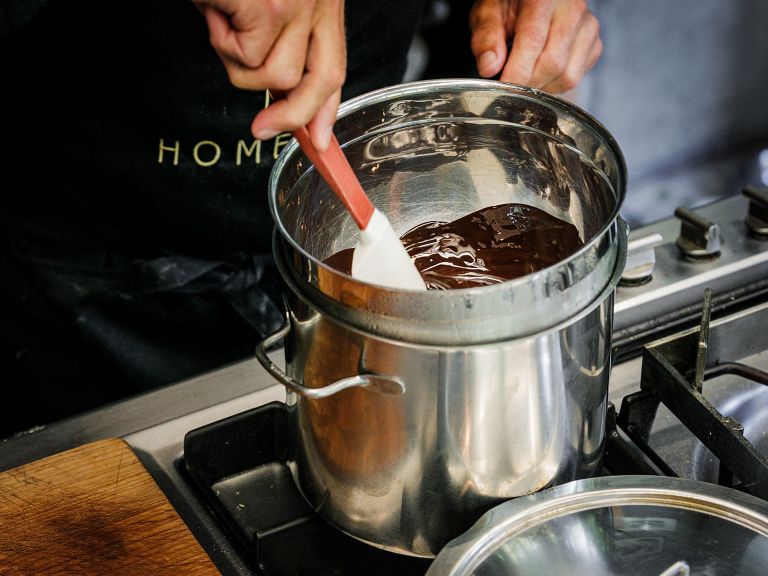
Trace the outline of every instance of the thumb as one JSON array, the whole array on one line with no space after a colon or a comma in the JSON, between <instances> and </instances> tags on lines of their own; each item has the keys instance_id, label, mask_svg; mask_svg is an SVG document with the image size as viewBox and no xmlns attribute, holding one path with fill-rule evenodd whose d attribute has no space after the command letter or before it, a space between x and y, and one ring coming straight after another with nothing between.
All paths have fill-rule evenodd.
<instances>
[{"instance_id":1,"label":"thumb","mask_svg":"<svg viewBox=\"0 0 768 576\"><path fill-rule=\"evenodd\" d=\"M314 146L319 150L323 150L327 149L332 135L332 130L336 117L339 106L341 94L341 90L339 89L331 95L327 101L322 105L313 119L309 123L308 128Z\"/></svg>"},{"instance_id":2,"label":"thumb","mask_svg":"<svg viewBox=\"0 0 768 576\"><path fill-rule=\"evenodd\" d=\"M483 77L492 77L500 72L506 60L507 53L506 38L507 2L502 0L479 0L474 4L470 14L471 48L476 60L477 72Z\"/></svg>"}]
</instances>

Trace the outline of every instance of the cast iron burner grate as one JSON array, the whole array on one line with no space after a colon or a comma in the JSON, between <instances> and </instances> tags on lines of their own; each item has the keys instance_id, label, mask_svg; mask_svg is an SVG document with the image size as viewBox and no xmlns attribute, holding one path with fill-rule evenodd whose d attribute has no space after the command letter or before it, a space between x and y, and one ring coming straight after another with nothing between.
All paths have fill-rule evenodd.
<instances>
[{"instance_id":1,"label":"cast iron burner grate","mask_svg":"<svg viewBox=\"0 0 768 576\"><path fill-rule=\"evenodd\" d=\"M184 464L193 484L239 546L253 571L268 576L343 576L363 574L373 576L422 576L432 561L384 551L361 542L335 529L314 513L296 488L286 461L292 446L286 406L279 402L274 402L191 431L186 435L184 443Z\"/></svg>"},{"instance_id":2,"label":"cast iron burner grate","mask_svg":"<svg viewBox=\"0 0 768 576\"><path fill-rule=\"evenodd\" d=\"M718 484L734 487L768 500L768 459L743 435L744 429L740 422L719 412L702 393L706 380L726 374L737 376L761 385L768 385L768 372L741 363L721 360L768 349L768 340L764 328L768 313L768 308L762 308L752 316L710 327L710 315L712 307L712 291L706 290L700 329L665 339L644 348L641 379L641 390L624 398L618 418L618 425L664 475L676 476L675 471L649 446L649 439L659 405L663 403L719 460Z\"/></svg>"}]
</instances>

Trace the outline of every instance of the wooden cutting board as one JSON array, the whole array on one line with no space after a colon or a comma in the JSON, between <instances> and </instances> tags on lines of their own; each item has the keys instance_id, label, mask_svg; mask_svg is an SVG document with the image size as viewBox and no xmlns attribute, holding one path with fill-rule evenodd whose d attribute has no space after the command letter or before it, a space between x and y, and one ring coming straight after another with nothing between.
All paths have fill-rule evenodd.
<instances>
[{"instance_id":1,"label":"wooden cutting board","mask_svg":"<svg viewBox=\"0 0 768 576\"><path fill-rule=\"evenodd\" d=\"M8 471L0 474L0 575L112 574L117 575L213 575L218 571L152 478L127 444L120 439L109 439L85 445Z\"/></svg>"}]
</instances>

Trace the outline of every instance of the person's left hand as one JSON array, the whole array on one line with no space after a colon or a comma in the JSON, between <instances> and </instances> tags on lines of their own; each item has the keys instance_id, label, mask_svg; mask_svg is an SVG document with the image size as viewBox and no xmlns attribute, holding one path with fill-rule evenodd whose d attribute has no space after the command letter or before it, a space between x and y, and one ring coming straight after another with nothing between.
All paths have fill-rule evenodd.
<instances>
[{"instance_id":1,"label":"person's left hand","mask_svg":"<svg viewBox=\"0 0 768 576\"><path fill-rule=\"evenodd\" d=\"M233 85L250 90L271 89L285 96L257 114L251 127L254 136L263 141L281 132L307 125L314 145L321 150L327 147L339 104L346 71L346 45L344 25L344 0L195 0L207 20L211 44L221 58Z\"/></svg>"},{"instance_id":2,"label":"person's left hand","mask_svg":"<svg viewBox=\"0 0 768 576\"><path fill-rule=\"evenodd\" d=\"M492 77L500 73L500 80L539 88L552 93L560 93L575 87L599 59L603 47L599 32L599 23L588 7L586 0L475 0L470 16L470 26L472 33L471 47L476 59L479 74L484 77ZM507 49L511 40L511 50Z\"/></svg>"}]
</instances>

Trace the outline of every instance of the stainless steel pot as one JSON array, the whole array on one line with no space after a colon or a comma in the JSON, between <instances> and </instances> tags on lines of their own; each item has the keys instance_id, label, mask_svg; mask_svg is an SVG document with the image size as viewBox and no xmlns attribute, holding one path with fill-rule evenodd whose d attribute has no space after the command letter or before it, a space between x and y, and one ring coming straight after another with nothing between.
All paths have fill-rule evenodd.
<instances>
[{"instance_id":1,"label":"stainless steel pot","mask_svg":"<svg viewBox=\"0 0 768 576\"><path fill-rule=\"evenodd\" d=\"M491 81L453 80L412 83L371 93L342 105L335 131L367 192L399 232L430 219L452 220L485 206L515 201L537 206L576 225L586 245L561 263L525 277L493 286L442 292L400 291L364 284L321 263L325 257L356 242L355 224L292 142L275 164L270 185L270 204L276 224L274 255L287 288L288 318L283 329L259 345L258 358L290 391L288 399L298 440L294 472L305 497L331 524L366 542L401 553L430 556L499 501L593 474L599 468L602 451L609 367L613 291L624 265L627 233L617 215L626 185L623 159L611 136L593 119L563 100L526 88ZM270 362L264 350L281 339L285 339L286 374Z\"/></svg>"}]
</instances>

